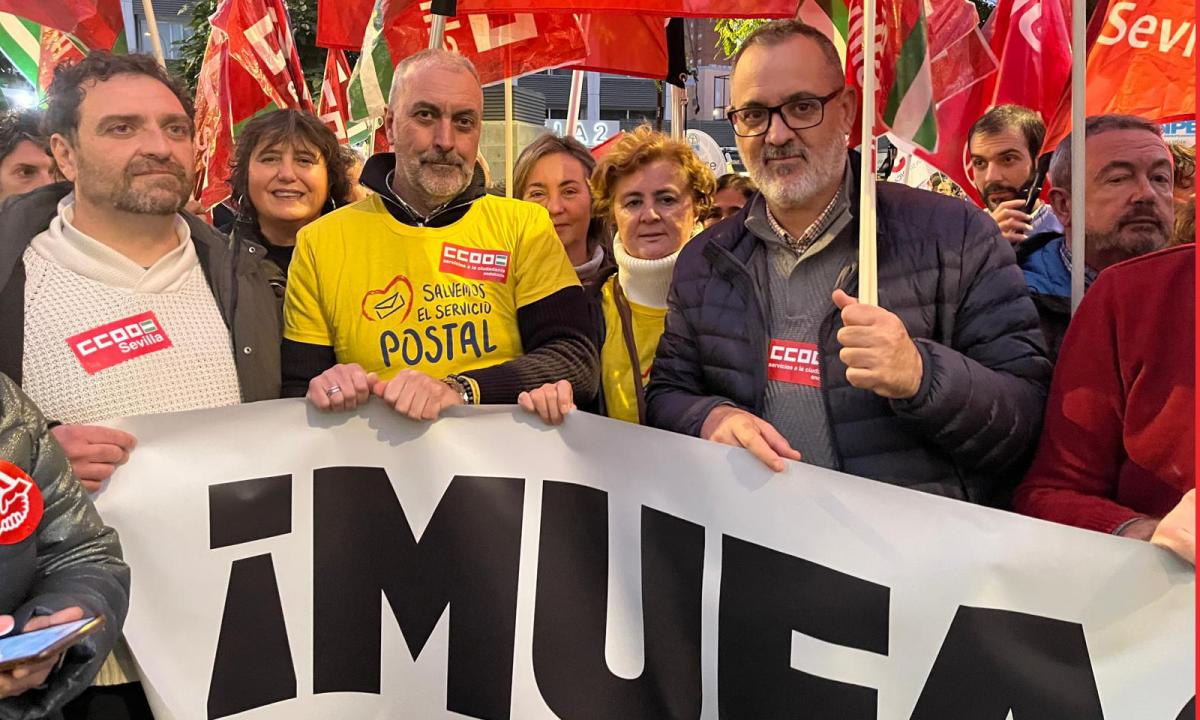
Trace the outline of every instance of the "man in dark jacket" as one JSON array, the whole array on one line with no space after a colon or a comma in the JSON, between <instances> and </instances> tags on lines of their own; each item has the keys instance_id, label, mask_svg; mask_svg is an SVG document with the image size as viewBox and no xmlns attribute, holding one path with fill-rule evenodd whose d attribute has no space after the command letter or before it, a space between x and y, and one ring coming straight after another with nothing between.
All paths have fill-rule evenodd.
<instances>
[{"instance_id":1,"label":"man in dark jacket","mask_svg":"<svg viewBox=\"0 0 1200 720\"><path fill-rule=\"evenodd\" d=\"M193 109L186 93L150 56L96 52L76 64L60 66L48 93L46 124L57 165L70 183L51 185L10 200L0 211L0 371L14 378L49 418L62 423L52 429L85 488L94 492L132 450L136 439L124 432L94 424L107 418L228 405L278 397L280 384L278 309L266 273L262 246L232 242L182 210L194 184ZM103 666L94 687L65 709L67 717L142 718L150 714L127 651L119 645L113 662Z\"/></svg>"},{"instance_id":2,"label":"man in dark jacket","mask_svg":"<svg viewBox=\"0 0 1200 720\"><path fill-rule=\"evenodd\" d=\"M844 147L857 105L853 91L845 87L837 51L819 31L796 21L769 23L748 38L734 62L731 117L743 158L761 192L742 212L709 230L685 247L676 268L665 329L651 374L648 412L651 425L747 448L776 470L788 457L895 484L975 502L1000 502L1025 468L1036 443L1050 373L1033 309L1012 254L991 218L960 201L885 183L877 192L879 307L860 305L850 296L857 292L858 182Z\"/></svg>"},{"instance_id":3,"label":"man in dark jacket","mask_svg":"<svg viewBox=\"0 0 1200 720\"><path fill-rule=\"evenodd\" d=\"M1174 233L1174 217L1172 157L1159 125L1139 117L1113 114L1088 117L1086 124L1085 187L1088 201L1085 210L1085 291L1089 288L1099 272L1110 266L1167 247ZM1071 317L1071 269L1073 260L1069 243L1062 231L1035 234L1017 250L1018 260L1039 315L1050 358L1055 360ZM1060 142L1052 157L1049 174L1052 185L1050 201L1064 228L1070 229L1072 133Z\"/></svg>"},{"instance_id":4,"label":"man in dark jacket","mask_svg":"<svg viewBox=\"0 0 1200 720\"><path fill-rule=\"evenodd\" d=\"M127 611L129 595L129 570L122 561L116 532L103 525L86 494L71 473L68 462L46 428L46 419L11 380L0 374L0 529L0 599L0 636L94 616L105 616L106 626L50 661L0 673L0 720L25 720L60 717L61 707L87 687L117 639Z\"/></svg>"}]
</instances>

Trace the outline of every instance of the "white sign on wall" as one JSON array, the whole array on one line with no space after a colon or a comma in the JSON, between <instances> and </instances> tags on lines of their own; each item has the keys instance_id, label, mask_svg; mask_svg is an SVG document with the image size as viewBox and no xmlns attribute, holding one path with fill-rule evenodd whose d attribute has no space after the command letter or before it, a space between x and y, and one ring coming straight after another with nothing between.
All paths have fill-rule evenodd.
<instances>
[{"instance_id":1,"label":"white sign on wall","mask_svg":"<svg viewBox=\"0 0 1200 720\"><path fill-rule=\"evenodd\" d=\"M616 121L589 121L579 120L576 125L574 137L587 147L591 148L603 143L620 132L620 123ZM561 136L565 134L566 121L561 119L550 119L545 121L545 126L551 130L555 135Z\"/></svg>"}]
</instances>

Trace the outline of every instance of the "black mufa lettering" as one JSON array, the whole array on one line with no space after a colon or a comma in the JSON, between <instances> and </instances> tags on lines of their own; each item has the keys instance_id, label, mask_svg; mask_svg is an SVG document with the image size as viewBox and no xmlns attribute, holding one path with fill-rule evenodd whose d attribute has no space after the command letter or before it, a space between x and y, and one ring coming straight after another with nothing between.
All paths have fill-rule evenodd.
<instances>
[{"instance_id":1,"label":"black mufa lettering","mask_svg":"<svg viewBox=\"0 0 1200 720\"><path fill-rule=\"evenodd\" d=\"M230 573L207 701L207 716L211 720L296 697L297 683L276 576L271 556L264 554L233 561ZM235 546L291 533L292 494L292 476L282 475L215 484L209 487L209 545L213 549Z\"/></svg>"},{"instance_id":2,"label":"black mufa lettering","mask_svg":"<svg viewBox=\"0 0 1200 720\"><path fill-rule=\"evenodd\" d=\"M1012 611L970 607L960 607L949 629L910 720L943 720L947 718L971 718L981 720L1005 720L1010 713L1021 720L1104 720L1083 629L1080 624Z\"/></svg>"},{"instance_id":3,"label":"black mufa lettering","mask_svg":"<svg viewBox=\"0 0 1200 720\"><path fill-rule=\"evenodd\" d=\"M267 554L234 561L231 571L207 701L207 717L212 720L297 697L297 682L283 615L282 605L271 556Z\"/></svg>"},{"instance_id":4,"label":"black mufa lettering","mask_svg":"<svg viewBox=\"0 0 1200 720\"><path fill-rule=\"evenodd\" d=\"M645 669L637 679L616 677L606 665L605 650L608 586L608 495L602 491L569 483L544 482L533 642L533 664L538 687L549 708L563 720L583 719L646 720L699 718L702 703L701 642L701 599L704 553L704 527L649 508L641 508L641 563Z\"/></svg>"},{"instance_id":5,"label":"black mufa lettering","mask_svg":"<svg viewBox=\"0 0 1200 720\"><path fill-rule=\"evenodd\" d=\"M449 644L447 709L476 719L508 719L510 708L524 480L511 478L455 476L418 542L384 470L372 467L337 467L314 470L314 693L348 692L379 693L381 682L381 594L387 598L413 658L419 655L448 605L449 609Z\"/></svg>"},{"instance_id":6,"label":"black mufa lettering","mask_svg":"<svg viewBox=\"0 0 1200 720\"><path fill-rule=\"evenodd\" d=\"M781 718L837 718L841 720L874 720L877 715L877 689L822 678L790 667L792 631L797 631L823 641L883 655L888 654L890 589L821 565L726 535L723 540L718 637L718 701L721 720L757 720Z\"/></svg>"}]
</instances>

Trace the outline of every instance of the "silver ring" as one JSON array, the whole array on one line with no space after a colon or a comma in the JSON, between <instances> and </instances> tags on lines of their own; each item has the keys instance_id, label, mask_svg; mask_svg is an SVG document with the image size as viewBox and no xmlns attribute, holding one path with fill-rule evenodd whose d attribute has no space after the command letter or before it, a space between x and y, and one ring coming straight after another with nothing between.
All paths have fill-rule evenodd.
<instances>
[{"instance_id":1,"label":"silver ring","mask_svg":"<svg viewBox=\"0 0 1200 720\"><path fill-rule=\"evenodd\" d=\"M327 396L331 397L337 393L341 393L341 388L336 384L328 387L325 391Z\"/></svg>"}]
</instances>

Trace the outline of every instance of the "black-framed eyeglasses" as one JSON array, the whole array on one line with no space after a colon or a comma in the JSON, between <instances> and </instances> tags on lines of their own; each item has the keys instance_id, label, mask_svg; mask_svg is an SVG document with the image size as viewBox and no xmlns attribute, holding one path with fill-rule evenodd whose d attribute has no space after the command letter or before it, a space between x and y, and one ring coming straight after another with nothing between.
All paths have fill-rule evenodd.
<instances>
[{"instance_id":1,"label":"black-framed eyeglasses","mask_svg":"<svg viewBox=\"0 0 1200 720\"><path fill-rule=\"evenodd\" d=\"M793 99L779 105L771 106L754 106L732 109L727 112L727 117L733 127L735 134L741 137L756 137L768 132L772 117L778 113L782 121L788 128L797 131L817 126L823 121L825 105L844 91L844 86L827 95L819 97L804 97Z\"/></svg>"}]
</instances>

